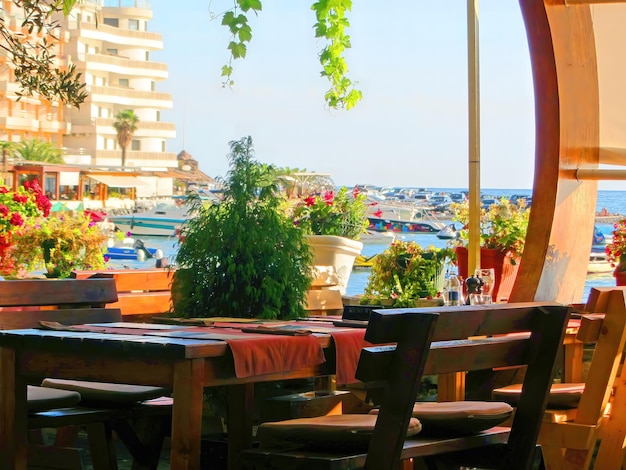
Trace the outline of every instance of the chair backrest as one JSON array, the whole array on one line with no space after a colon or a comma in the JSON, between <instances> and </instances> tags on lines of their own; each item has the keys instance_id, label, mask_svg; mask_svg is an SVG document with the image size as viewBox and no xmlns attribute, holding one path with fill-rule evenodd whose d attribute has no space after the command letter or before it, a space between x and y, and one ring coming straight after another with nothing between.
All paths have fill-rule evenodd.
<instances>
[{"instance_id":1,"label":"chair backrest","mask_svg":"<svg viewBox=\"0 0 626 470\"><path fill-rule=\"evenodd\" d=\"M118 308L104 308L107 304L118 301L114 279L77 280L73 279L29 279L27 280L6 280L0 281L0 329L18 329L38 326L39 321L55 321L66 325L76 324L121 321L121 314Z\"/></svg>"},{"instance_id":2,"label":"chair backrest","mask_svg":"<svg viewBox=\"0 0 626 470\"><path fill-rule=\"evenodd\" d=\"M108 305L110 307L119 308L125 321L147 321L153 316L159 316L170 311L172 306L171 287L174 271L166 268L150 268L148 269L89 271L73 271L72 277L79 279L110 278L114 279L118 294L117 301Z\"/></svg>"},{"instance_id":3,"label":"chair backrest","mask_svg":"<svg viewBox=\"0 0 626 470\"><path fill-rule=\"evenodd\" d=\"M377 423L367 454L366 469L397 468L402 450L404 438L422 376L435 374L513 366L527 366L523 391L512 425L508 443L498 458L502 468L527 468L534 454L536 442L554 372L554 363L562 342L570 308L557 304L523 303L419 309L381 310L372 312L364 340L379 346L363 349L357 369L357 378L365 382L384 381L385 386Z\"/></svg>"},{"instance_id":4,"label":"chair backrest","mask_svg":"<svg viewBox=\"0 0 626 470\"><path fill-rule=\"evenodd\" d=\"M626 288L618 287L592 288L581 319L581 323L577 336L578 341L585 344L595 343L593 354L588 370L584 389L577 408L568 410L548 410L542 426L539 438L546 462L550 468L587 468L593 456L596 442L600 435L604 412L614 389L614 385L619 368L626 340ZM605 460L607 447L603 438L602 445L596 461L596 468L610 468L607 462L617 462L614 456ZM615 418L624 414L618 407L611 407L611 421L615 423ZM623 448L620 442L619 449Z\"/></svg>"}]
</instances>

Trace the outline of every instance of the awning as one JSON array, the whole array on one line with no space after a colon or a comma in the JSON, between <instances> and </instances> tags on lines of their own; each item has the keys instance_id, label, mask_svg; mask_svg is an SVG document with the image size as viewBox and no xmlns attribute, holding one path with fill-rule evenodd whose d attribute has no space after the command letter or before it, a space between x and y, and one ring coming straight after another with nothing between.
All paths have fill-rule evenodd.
<instances>
[{"instance_id":1,"label":"awning","mask_svg":"<svg viewBox=\"0 0 626 470\"><path fill-rule=\"evenodd\" d=\"M130 188L142 186L149 186L149 184L141 180L134 176L122 176L104 175L100 175L88 174L87 176L93 179L110 187L123 188Z\"/></svg>"}]
</instances>

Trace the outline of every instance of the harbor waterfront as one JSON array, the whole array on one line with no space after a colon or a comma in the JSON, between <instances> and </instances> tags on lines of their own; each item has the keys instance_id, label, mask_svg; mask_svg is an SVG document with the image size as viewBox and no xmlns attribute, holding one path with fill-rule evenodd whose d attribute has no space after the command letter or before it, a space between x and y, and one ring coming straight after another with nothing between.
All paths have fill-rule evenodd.
<instances>
[{"instance_id":1,"label":"harbor waterfront","mask_svg":"<svg viewBox=\"0 0 626 470\"><path fill-rule=\"evenodd\" d=\"M604 209L610 214L626 214L626 191L598 191L597 209L598 213ZM134 237L141 239L147 247L161 250L171 264L176 253L177 241L175 237L146 237ZM346 295L353 296L362 294L367 283L370 269L364 268L357 268L352 271L346 290ZM435 233L398 233L397 238L405 241L412 240L424 247L432 246L445 248L447 241L438 239ZM588 275L581 301L587 298L591 287L602 286L615 286L615 280L610 272ZM117 260L111 260L109 265L113 268L126 268L131 269L153 267L156 263L155 259L147 259L143 261ZM369 243L364 245L362 256L369 257L386 249L386 244ZM530 195L530 191L518 190L495 190L484 189L483 193L501 196L509 196L513 194L526 194ZM608 234L612 231L614 217L609 218L598 218L597 226L603 233ZM440 192L458 192L458 189L451 189L433 188L432 191ZM448 223L451 221L441 218L441 222ZM451 267L451 271L455 271L455 267Z\"/></svg>"}]
</instances>

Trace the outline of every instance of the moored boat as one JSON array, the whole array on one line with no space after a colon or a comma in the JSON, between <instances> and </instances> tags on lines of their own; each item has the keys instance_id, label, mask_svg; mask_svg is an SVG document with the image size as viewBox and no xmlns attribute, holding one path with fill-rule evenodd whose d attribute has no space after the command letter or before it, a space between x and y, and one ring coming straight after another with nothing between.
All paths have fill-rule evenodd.
<instances>
[{"instance_id":1,"label":"moored boat","mask_svg":"<svg viewBox=\"0 0 626 470\"><path fill-rule=\"evenodd\" d=\"M186 208L175 205L162 203L157 205L154 209L144 212L109 217L109 221L115 224L118 229L136 236L173 236L183 226L184 226L189 218Z\"/></svg>"}]
</instances>

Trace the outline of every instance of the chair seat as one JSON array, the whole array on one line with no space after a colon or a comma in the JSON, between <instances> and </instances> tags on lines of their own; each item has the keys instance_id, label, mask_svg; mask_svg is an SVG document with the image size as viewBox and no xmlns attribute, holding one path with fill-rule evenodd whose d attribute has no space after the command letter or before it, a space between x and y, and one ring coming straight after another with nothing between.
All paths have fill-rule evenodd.
<instances>
[{"instance_id":1,"label":"chair seat","mask_svg":"<svg viewBox=\"0 0 626 470\"><path fill-rule=\"evenodd\" d=\"M66 408L76 406L81 400L81 394L75 391L61 390L35 386L27 386L27 403L28 411L32 413L60 408Z\"/></svg>"},{"instance_id":2,"label":"chair seat","mask_svg":"<svg viewBox=\"0 0 626 470\"><path fill-rule=\"evenodd\" d=\"M273 422L267 422L260 425L257 433L257 437L262 447L290 444L299 444L305 446L321 446L331 449L367 449L376 424L377 416L372 414L345 414L343 415L331 415L312 418L302 418ZM411 418L407 432L407 437L420 433L422 426L418 419Z\"/></svg>"},{"instance_id":3,"label":"chair seat","mask_svg":"<svg viewBox=\"0 0 626 470\"><path fill-rule=\"evenodd\" d=\"M59 379L46 378L42 383L42 387L56 389L76 391L80 394L82 404L115 406L126 405L153 399L169 394L169 390L162 387L145 386L97 382Z\"/></svg>"},{"instance_id":4,"label":"chair seat","mask_svg":"<svg viewBox=\"0 0 626 470\"><path fill-rule=\"evenodd\" d=\"M475 434L503 423L512 415L513 409L509 404L502 402L470 401L455 401L453 402L416 402L413 408L413 416L419 419L423 427L421 435L468 435Z\"/></svg>"},{"instance_id":5,"label":"chair seat","mask_svg":"<svg viewBox=\"0 0 626 470\"><path fill-rule=\"evenodd\" d=\"M585 387L585 383L560 383L551 385L547 408L556 408L563 409L576 408L584 391ZM513 406L517 406L517 401L521 393L521 384L515 384L493 390L492 395L493 399L507 402Z\"/></svg>"}]
</instances>

